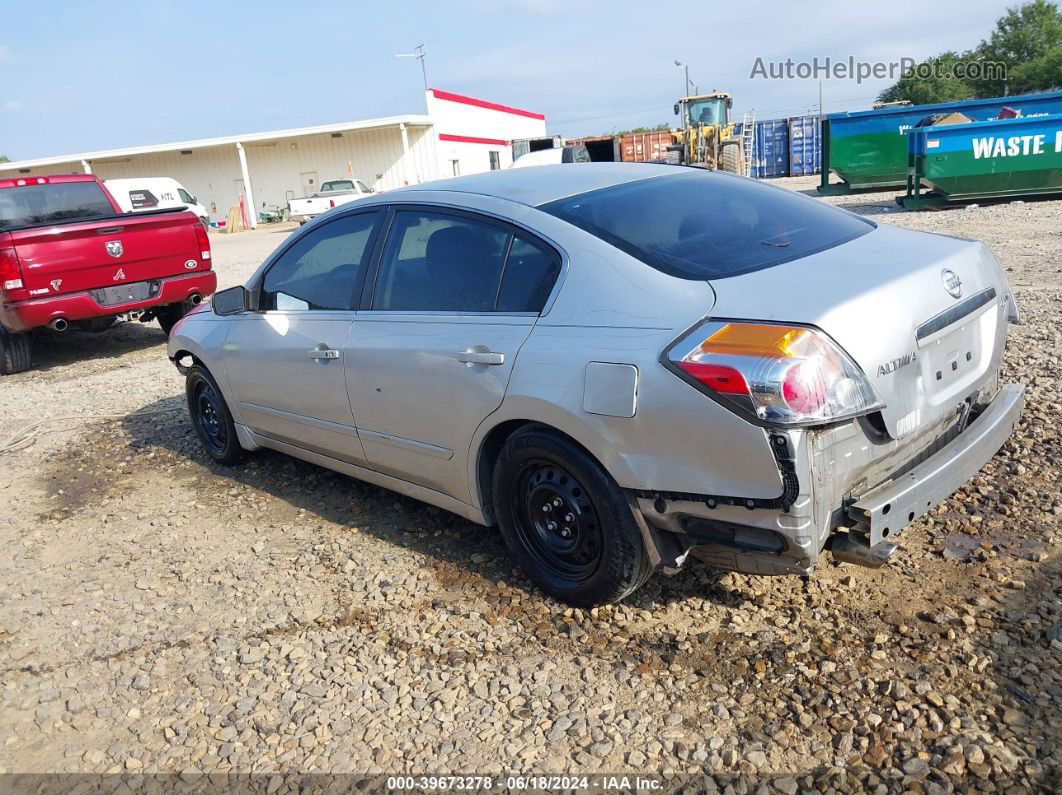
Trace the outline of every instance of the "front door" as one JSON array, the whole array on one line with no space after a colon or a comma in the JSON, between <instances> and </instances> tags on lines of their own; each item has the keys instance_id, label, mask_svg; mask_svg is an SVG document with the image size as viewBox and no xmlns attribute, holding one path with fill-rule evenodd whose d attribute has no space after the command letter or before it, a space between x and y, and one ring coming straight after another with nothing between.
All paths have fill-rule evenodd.
<instances>
[{"instance_id":1,"label":"front door","mask_svg":"<svg viewBox=\"0 0 1062 795\"><path fill-rule=\"evenodd\" d=\"M406 209L395 211L373 286L369 309L358 313L348 347L348 388L367 460L374 469L440 491L469 504L472 499L467 476L470 441L479 424L501 404L518 351L531 330L555 280L560 260L552 249L514 233L510 227L474 216L427 209Z\"/></svg>"},{"instance_id":2,"label":"front door","mask_svg":"<svg viewBox=\"0 0 1062 795\"><path fill-rule=\"evenodd\" d=\"M318 182L318 175L316 171L311 172L304 172L300 173L300 179L302 191L301 197L307 197L318 191L319 187Z\"/></svg>"},{"instance_id":3,"label":"front door","mask_svg":"<svg viewBox=\"0 0 1062 795\"><path fill-rule=\"evenodd\" d=\"M242 422L260 435L353 463L364 463L364 456L351 411L345 376L345 349L354 318L353 310L368 263L380 212L371 211L338 218L296 239L276 257L263 277L259 311L234 317L226 342L226 367L229 384L236 397Z\"/></svg>"}]
</instances>

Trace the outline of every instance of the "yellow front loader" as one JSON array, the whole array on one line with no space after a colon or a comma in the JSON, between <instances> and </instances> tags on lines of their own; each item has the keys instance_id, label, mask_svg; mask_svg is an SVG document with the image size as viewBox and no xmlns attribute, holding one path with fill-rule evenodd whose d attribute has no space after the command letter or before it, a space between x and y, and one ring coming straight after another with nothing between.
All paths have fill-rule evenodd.
<instances>
[{"instance_id":1,"label":"yellow front loader","mask_svg":"<svg viewBox=\"0 0 1062 795\"><path fill-rule=\"evenodd\" d=\"M681 120L681 129L672 132L676 144L680 146L681 163L708 167L739 174L746 174L746 167L742 137L736 133L736 126L730 119L732 96L723 92L714 92L708 94L684 97L674 104L674 110Z\"/></svg>"}]
</instances>

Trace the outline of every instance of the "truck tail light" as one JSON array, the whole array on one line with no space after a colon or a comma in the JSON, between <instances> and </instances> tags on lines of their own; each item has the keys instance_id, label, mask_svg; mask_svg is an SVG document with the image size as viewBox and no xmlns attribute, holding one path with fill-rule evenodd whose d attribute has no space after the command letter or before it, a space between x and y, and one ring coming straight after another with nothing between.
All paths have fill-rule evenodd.
<instances>
[{"instance_id":1,"label":"truck tail light","mask_svg":"<svg viewBox=\"0 0 1062 795\"><path fill-rule=\"evenodd\" d=\"M48 177L28 177L26 178L19 178L15 180L15 186L19 187L33 185L41 185L48 184Z\"/></svg>"},{"instance_id":2,"label":"truck tail light","mask_svg":"<svg viewBox=\"0 0 1062 795\"><path fill-rule=\"evenodd\" d=\"M0 248L0 292L7 301L17 301L26 300L29 296L24 284L20 263L14 248Z\"/></svg>"},{"instance_id":3,"label":"truck tail light","mask_svg":"<svg viewBox=\"0 0 1062 795\"><path fill-rule=\"evenodd\" d=\"M825 333L808 327L766 323L709 321L673 344L666 353L666 365L684 379L736 412L763 423L793 426L822 424L868 413L883 407L859 366Z\"/></svg>"},{"instance_id":4,"label":"truck tail light","mask_svg":"<svg viewBox=\"0 0 1062 795\"><path fill-rule=\"evenodd\" d=\"M329 202L329 207L331 208L335 208L335 201L334 199L330 199Z\"/></svg>"},{"instance_id":5,"label":"truck tail light","mask_svg":"<svg viewBox=\"0 0 1062 795\"><path fill-rule=\"evenodd\" d=\"M211 259L211 247L208 234L202 223L196 223L194 228L197 242L200 252L200 260L208 263Z\"/></svg>"}]
</instances>

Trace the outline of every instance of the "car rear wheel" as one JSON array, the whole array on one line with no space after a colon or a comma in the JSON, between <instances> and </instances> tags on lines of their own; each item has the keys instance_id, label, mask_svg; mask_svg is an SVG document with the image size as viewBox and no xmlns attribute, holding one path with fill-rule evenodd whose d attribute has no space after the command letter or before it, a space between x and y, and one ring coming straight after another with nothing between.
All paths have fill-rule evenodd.
<instances>
[{"instance_id":1,"label":"car rear wheel","mask_svg":"<svg viewBox=\"0 0 1062 795\"><path fill-rule=\"evenodd\" d=\"M13 374L27 370L31 367L31 347L29 338L27 334L10 332L0 326L0 374L5 375Z\"/></svg>"},{"instance_id":2,"label":"car rear wheel","mask_svg":"<svg viewBox=\"0 0 1062 795\"><path fill-rule=\"evenodd\" d=\"M507 440L494 470L493 483L494 506L502 534L511 554L542 590L571 605L586 607L619 601L643 584L652 571L632 509L619 486L593 458L571 441L557 434L538 429L520 432Z\"/></svg>"},{"instance_id":3,"label":"car rear wheel","mask_svg":"<svg viewBox=\"0 0 1062 795\"><path fill-rule=\"evenodd\" d=\"M207 370L197 364L192 366L186 378L186 393L190 416L196 433L207 452L214 461L224 465L232 465L238 463L243 457L244 451L239 443L232 416L214 380Z\"/></svg>"},{"instance_id":4,"label":"car rear wheel","mask_svg":"<svg viewBox=\"0 0 1062 795\"><path fill-rule=\"evenodd\" d=\"M195 305L189 301L185 301L160 307L155 310L155 315L161 328L168 337L172 329L181 318L193 309Z\"/></svg>"}]
</instances>

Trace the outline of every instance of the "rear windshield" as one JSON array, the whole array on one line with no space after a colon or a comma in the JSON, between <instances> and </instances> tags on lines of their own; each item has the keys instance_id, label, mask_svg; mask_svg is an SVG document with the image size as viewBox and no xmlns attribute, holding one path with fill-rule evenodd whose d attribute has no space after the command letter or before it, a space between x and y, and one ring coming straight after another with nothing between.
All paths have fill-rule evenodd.
<instances>
[{"instance_id":1,"label":"rear windshield","mask_svg":"<svg viewBox=\"0 0 1062 795\"><path fill-rule=\"evenodd\" d=\"M585 230L659 270L681 278L698 279L724 278L766 268L840 245L872 230L875 224L807 196L724 173L698 169L682 173L634 181L550 202L538 208Z\"/></svg>"},{"instance_id":2,"label":"rear windshield","mask_svg":"<svg viewBox=\"0 0 1062 795\"><path fill-rule=\"evenodd\" d=\"M69 183L53 183L0 189L0 230L27 226L94 219L114 216L115 212L101 187L96 182L73 182Z\"/></svg>"},{"instance_id":3,"label":"rear windshield","mask_svg":"<svg viewBox=\"0 0 1062 795\"><path fill-rule=\"evenodd\" d=\"M322 191L354 190L354 183L349 180L340 180L338 181L328 181L322 184Z\"/></svg>"}]
</instances>

